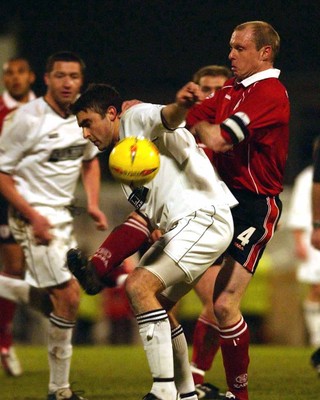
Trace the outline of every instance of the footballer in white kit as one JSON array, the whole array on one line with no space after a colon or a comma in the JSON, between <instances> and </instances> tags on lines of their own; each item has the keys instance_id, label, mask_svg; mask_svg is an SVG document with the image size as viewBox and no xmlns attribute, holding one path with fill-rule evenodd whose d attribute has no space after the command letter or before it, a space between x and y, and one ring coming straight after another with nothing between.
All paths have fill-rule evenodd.
<instances>
[{"instance_id":1,"label":"footballer in white kit","mask_svg":"<svg viewBox=\"0 0 320 400\"><path fill-rule=\"evenodd\" d=\"M137 187L123 185L124 193L136 210L123 223L112 231L90 260L85 260L76 248L68 252L68 266L78 278L81 285L90 294L95 294L104 287L111 272L126 258L147 242L153 229L161 229L162 235L142 257L138 266L127 276L126 291L138 324L153 380L152 388L143 400L176 400L178 394L186 400L196 400L197 396L189 364L187 344L181 327L172 315L170 319L167 312L184 294L188 292L200 277L227 248L233 236L233 222L230 208L238 203L218 176L203 150L199 148L192 134L180 125L185 117L188 107L199 98L197 85L189 83L177 93L176 103L166 106L142 103L133 106L122 114L122 101L116 90L108 85L92 84L73 105L72 110L76 115L85 137L92 141L101 150L111 148L121 139L130 136L142 136L153 141L160 153L160 168L154 179L143 186Z\"/></svg>"},{"instance_id":2,"label":"footballer in white kit","mask_svg":"<svg viewBox=\"0 0 320 400\"><path fill-rule=\"evenodd\" d=\"M194 138L187 129L181 127L171 131L164 125L161 116L161 110L164 106L146 103L133 106L123 114L120 120L120 139L129 136L142 136L152 140L159 150L160 156L160 170L153 180L142 187L133 190L129 186L123 185L124 191L128 199L139 211L147 217L151 224L153 229L160 229L164 234L153 246L162 248L179 266L185 274L185 282L191 283L209 267L223 252L229 243L228 239L233 231L233 225L230 208L238 203L225 184L219 177L204 152L196 143ZM167 287L173 285L175 277L172 282L167 276L162 278ZM173 300L177 301L177 290L171 289L171 296L175 295ZM194 219L201 219L201 223L195 223ZM140 266L145 262L142 258Z\"/></svg>"},{"instance_id":3,"label":"footballer in white kit","mask_svg":"<svg viewBox=\"0 0 320 400\"><path fill-rule=\"evenodd\" d=\"M0 171L13 176L19 193L41 214L46 216L52 225L52 231L54 238L47 246L39 246L32 234L32 228L19 213L11 209L9 221L12 232L15 238L24 248L28 268L26 274L26 279L32 286L39 287L55 286L71 279L70 271L65 267L65 256L68 249L76 244L74 236L72 223L73 219L68 207L72 205L75 188L80 174L82 161L92 159L97 155L98 151L90 142L84 139L73 115L63 119L47 104L43 98L39 98L21 107L6 120L1 139L0 152Z\"/></svg>"},{"instance_id":4,"label":"footballer in white kit","mask_svg":"<svg viewBox=\"0 0 320 400\"><path fill-rule=\"evenodd\" d=\"M307 167L299 173L295 180L291 196L287 224L288 228L293 232L294 238L294 246L295 254L298 260L297 279L300 282L308 285L308 290L305 295L303 303L303 314L308 334L309 344L315 347L320 347L320 304L319 300L320 270L320 251L315 248L311 245L312 219L312 210L311 197L313 177L314 170L312 165Z\"/></svg>"},{"instance_id":5,"label":"footballer in white kit","mask_svg":"<svg viewBox=\"0 0 320 400\"><path fill-rule=\"evenodd\" d=\"M313 167L309 166L299 173L295 181L290 201L290 205L288 215L287 226L292 230L301 230L303 233L303 243L306 250L306 257L300 261L297 273L297 277L300 282L311 284L320 284L320 251L314 248L311 244L312 218L311 208L311 195L313 171Z\"/></svg>"},{"instance_id":6,"label":"footballer in white kit","mask_svg":"<svg viewBox=\"0 0 320 400\"><path fill-rule=\"evenodd\" d=\"M49 320L47 338L49 376L47 400L71 399L76 400L87 400L71 389L69 380L72 352L72 336L80 300L80 286L66 265L66 256L68 249L76 244L73 232L73 217L70 210L80 172L87 199L87 213L94 219L97 229L107 229L107 220L99 205L100 173L97 151L90 143L83 138L74 116L70 114L70 106L79 95L83 81L85 66L83 60L76 54L67 50L51 54L46 61L44 79L47 89L43 97L35 100L20 108L6 119L0 141L0 191L7 199L11 206L9 222L13 235L23 250L27 266L26 279L22 280L0 275L0 296L18 303L28 304L45 314Z\"/></svg>"}]
</instances>

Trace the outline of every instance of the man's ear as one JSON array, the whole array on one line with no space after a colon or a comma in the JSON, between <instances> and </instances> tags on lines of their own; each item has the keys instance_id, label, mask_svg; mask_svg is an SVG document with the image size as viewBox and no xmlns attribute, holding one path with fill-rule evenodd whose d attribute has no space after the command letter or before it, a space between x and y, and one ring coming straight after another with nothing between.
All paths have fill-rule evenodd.
<instances>
[{"instance_id":1,"label":"man's ear","mask_svg":"<svg viewBox=\"0 0 320 400\"><path fill-rule=\"evenodd\" d=\"M115 107L111 105L107 109L106 114L112 122L113 121L117 118L118 113Z\"/></svg>"},{"instance_id":2,"label":"man's ear","mask_svg":"<svg viewBox=\"0 0 320 400\"><path fill-rule=\"evenodd\" d=\"M263 61L269 61L271 60L272 52L272 47L269 45L265 45L267 46L263 46L263 48L261 50L261 56Z\"/></svg>"},{"instance_id":3,"label":"man's ear","mask_svg":"<svg viewBox=\"0 0 320 400\"><path fill-rule=\"evenodd\" d=\"M44 76L44 81L46 85L48 85L48 81L49 77L48 78L48 73L45 73Z\"/></svg>"}]
</instances>

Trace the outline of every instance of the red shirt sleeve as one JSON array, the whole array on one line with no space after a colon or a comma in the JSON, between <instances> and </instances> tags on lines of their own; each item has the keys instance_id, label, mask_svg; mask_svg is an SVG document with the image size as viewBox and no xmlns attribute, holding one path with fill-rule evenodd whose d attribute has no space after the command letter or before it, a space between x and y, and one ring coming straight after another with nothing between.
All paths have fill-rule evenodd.
<instances>
[{"instance_id":1,"label":"red shirt sleeve","mask_svg":"<svg viewBox=\"0 0 320 400\"><path fill-rule=\"evenodd\" d=\"M209 122L210 123L214 123L215 119L216 111L216 96L212 97L204 100L202 103L194 105L189 111L187 115L186 122L186 127L189 128L196 124L197 123L204 120Z\"/></svg>"}]
</instances>

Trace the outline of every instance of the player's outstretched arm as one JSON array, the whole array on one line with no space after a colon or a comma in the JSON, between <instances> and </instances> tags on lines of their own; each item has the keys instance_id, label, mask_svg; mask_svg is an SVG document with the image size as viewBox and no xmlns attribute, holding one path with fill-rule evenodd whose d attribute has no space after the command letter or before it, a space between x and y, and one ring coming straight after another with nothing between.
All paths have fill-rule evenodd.
<instances>
[{"instance_id":1,"label":"player's outstretched arm","mask_svg":"<svg viewBox=\"0 0 320 400\"><path fill-rule=\"evenodd\" d=\"M185 119L188 111L196 102L198 102L201 95L199 86L193 82L189 82L176 93L176 99L175 103L170 104L162 109L162 117L165 123L168 128L173 129L177 128Z\"/></svg>"},{"instance_id":2,"label":"player's outstretched arm","mask_svg":"<svg viewBox=\"0 0 320 400\"><path fill-rule=\"evenodd\" d=\"M84 186L87 198L87 205L88 213L95 222L98 230L105 230L108 228L108 224L107 219L104 213L100 210L99 205L100 183L100 169L98 159L94 158L93 160L87 161L83 161L82 166L82 179Z\"/></svg>"}]
</instances>

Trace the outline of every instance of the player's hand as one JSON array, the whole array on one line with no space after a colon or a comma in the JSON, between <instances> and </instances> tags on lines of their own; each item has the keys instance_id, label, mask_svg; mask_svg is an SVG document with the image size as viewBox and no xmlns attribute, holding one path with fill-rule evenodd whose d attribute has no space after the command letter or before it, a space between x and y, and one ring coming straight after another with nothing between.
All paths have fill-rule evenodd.
<instances>
[{"instance_id":1,"label":"player's hand","mask_svg":"<svg viewBox=\"0 0 320 400\"><path fill-rule=\"evenodd\" d=\"M161 230L157 229L154 229L156 230L153 230L151 234L151 238L150 238L152 243L156 242L162 235L162 234Z\"/></svg>"},{"instance_id":2,"label":"player's hand","mask_svg":"<svg viewBox=\"0 0 320 400\"><path fill-rule=\"evenodd\" d=\"M93 220L95 221L96 229L102 231L107 229L108 228L108 224L106 215L97 207L92 207L88 208L88 213Z\"/></svg>"},{"instance_id":3,"label":"player's hand","mask_svg":"<svg viewBox=\"0 0 320 400\"><path fill-rule=\"evenodd\" d=\"M179 106L183 107L188 108L192 107L195 103L199 102L201 98L201 91L198 85L193 82L189 82L178 91L176 95L176 102Z\"/></svg>"},{"instance_id":4,"label":"player's hand","mask_svg":"<svg viewBox=\"0 0 320 400\"><path fill-rule=\"evenodd\" d=\"M35 243L39 245L48 245L53 238L53 234L51 232L52 225L47 218L43 216L37 212L35 212L30 222L32 226Z\"/></svg>"},{"instance_id":5,"label":"player's hand","mask_svg":"<svg viewBox=\"0 0 320 400\"><path fill-rule=\"evenodd\" d=\"M303 261L308 259L308 249L306 245L303 241L299 241L301 242L297 242L295 246L295 254L298 259Z\"/></svg>"}]
</instances>

